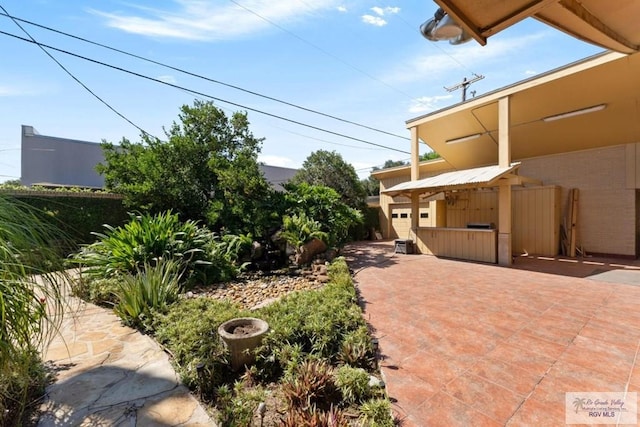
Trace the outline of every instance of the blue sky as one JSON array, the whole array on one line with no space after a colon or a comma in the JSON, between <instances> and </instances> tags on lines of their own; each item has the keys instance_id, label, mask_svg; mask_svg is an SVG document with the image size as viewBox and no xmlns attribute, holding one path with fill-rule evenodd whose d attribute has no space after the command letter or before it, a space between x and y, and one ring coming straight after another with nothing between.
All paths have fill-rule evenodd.
<instances>
[{"instance_id":1,"label":"blue sky","mask_svg":"<svg viewBox=\"0 0 640 427\"><path fill-rule=\"evenodd\" d=\"M530 18L490 38L484 48L474 41L458 46L427 41L419 34L418 26L433 15L437 6L429 0L389 2L361 0L216 0L98 1L0 0L0 4L13 16L59 30L238 87L407 138L405 120L460 102L461 91L449 93L444 89L476 74L486 77L469 88L478 95L600 52L601 48L581 42ZM119 142L123 137L138 142L140 131L108 109L68 75L37 46L0 33L0 182L20 177L20 125L33 125L41 134L90 141ZM403 151L410 151L409 141L315 114L110 51L22 22L22 26L39 42L231 102L312 126ZM163 129L177 119L179 106L193 103L194 94L53 51L50 53L77 78L119 112L150 134L163 137ZM260 160L273 166L300 167L309 154L319 149L338 151L364 178L371 166L380 165L387 159L406 160L408 155L270 117L254 111L248 111L251 132L264 140ZM27 38L11 19L0 15L0 31ZM229 113L245 109L215 100L215 104Z\"/></svg>"}]
</instances>

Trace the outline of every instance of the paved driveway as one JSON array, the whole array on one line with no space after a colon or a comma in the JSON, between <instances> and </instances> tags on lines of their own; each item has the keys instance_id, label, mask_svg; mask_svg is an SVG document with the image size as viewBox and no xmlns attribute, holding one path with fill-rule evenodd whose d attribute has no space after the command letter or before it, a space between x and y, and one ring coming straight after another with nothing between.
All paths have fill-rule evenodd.
<instances>
[{"instance_id":1,"label":"paved driveway","mask_svg":"<svg viewBox=\"0 0 640 427\"><path fill-rule=\"evenodd\" d=\"M640 337L640 285L640 270L593 259L582 262L541 259L517 259L513 268L442 259L430 256L394 254L390 242L368 242L347 247L345 254L355 275L365 309L365 315L379 341L382 369L394 410L405 426L565 426L566 415L574 416L572 403L565 414L567 392L618 392L624 397L624 392L640 392L640 369L637 360Z\"/></svg>"}]
</instances>

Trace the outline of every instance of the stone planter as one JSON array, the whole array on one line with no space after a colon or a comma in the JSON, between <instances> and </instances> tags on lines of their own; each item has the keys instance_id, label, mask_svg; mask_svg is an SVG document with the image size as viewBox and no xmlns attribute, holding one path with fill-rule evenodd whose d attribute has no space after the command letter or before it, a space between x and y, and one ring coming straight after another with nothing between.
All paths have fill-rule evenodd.
<instances>
[{"instance_id":1,"label":"stone planter","mask_svg":"<svg viewBox=\"0 0 640 427\"><path fill-rule=\"evenodd\" d=\"M235 318L221 324L218 329L218 333L228 349L231 357L231 366L233 371L237 371L246 365L252 364L255 360L254 350L260 345L264 336L269 331L269 325L262 319L248 318Z\"/></svg>"}]
</instances>

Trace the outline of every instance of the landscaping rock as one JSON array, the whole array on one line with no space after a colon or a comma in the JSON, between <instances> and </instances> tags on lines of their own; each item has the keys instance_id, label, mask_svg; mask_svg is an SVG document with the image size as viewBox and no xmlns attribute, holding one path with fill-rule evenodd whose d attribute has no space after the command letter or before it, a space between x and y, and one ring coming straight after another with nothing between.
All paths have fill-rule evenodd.
<instances>
[{"instance_id":1,"label":"landscaping rock","mask_svg":"<svg viewBox=\"0 0 640 427\"><path fill-rule=\"evenodd\" d=\"M317 281L313 275L308 277L302 276L276 275L257 275L254 277L248 277L243 280L239 280L215 286L203 287L199 287L193 290L194 297L208 297L223 300L228 300L239 305L243 308L248 309L256 309L267 305L292 292L297 291L315 289L322 287L324 282Z\"/></svg>"},{"instance_id":2,"label":"landscaping rock","mask_svg":"<svg viewBox=\"0 0 640 427\"><path fill-rule=\"evenodd\" d=\"M302 265L309 264L313 259L317 255L326 251L327 250L327 246L321 239L314 239L302 246L299 253L296 254L295 261L297 265Z\"/></svg>"}]
</instances>

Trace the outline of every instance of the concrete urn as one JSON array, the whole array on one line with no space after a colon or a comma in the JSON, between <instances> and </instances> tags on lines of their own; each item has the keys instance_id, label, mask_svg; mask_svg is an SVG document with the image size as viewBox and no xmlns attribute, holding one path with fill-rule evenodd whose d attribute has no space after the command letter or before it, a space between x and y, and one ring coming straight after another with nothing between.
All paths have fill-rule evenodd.
<instances>
[{"instance_id":1,"label":"concrete urn","mask_svg":"<svg viewBox=\"0 0 640 427\"><path fill-rule=\"evenodd\" d=\"M233 371L237 371L246 365L252 364L255 360L254 350L261 344L263 338L269 330L268 324L263 320L256 318L244 317L246 318L235 318L221 324L218 329L218 334L228 349L231 357L231 367Z\"/></svg>"}]
</instances>

